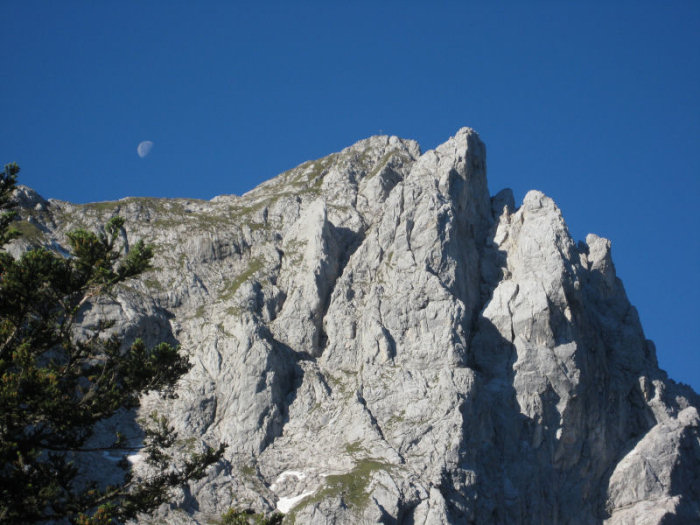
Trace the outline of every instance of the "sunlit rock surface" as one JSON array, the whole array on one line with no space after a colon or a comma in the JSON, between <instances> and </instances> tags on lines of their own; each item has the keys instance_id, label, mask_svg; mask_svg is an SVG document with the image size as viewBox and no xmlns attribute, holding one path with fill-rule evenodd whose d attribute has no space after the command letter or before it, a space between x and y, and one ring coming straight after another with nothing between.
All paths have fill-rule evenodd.
<instances>
[{"instance_id":1,"label":"sunlit rock surface","mask_svg":"<svg viewBox=\"0 0 700 525\"><path fill-rule=\"evenodd\" d=\"M539 191L530 191L518 208L509 189L491 197L487 188L485 147L472 129L464 128L441 146L422 154L416 142L383 136L369 138L328 157L300 165L241 196L226 195L207 200L129 198L114 202L79 205L43 199L25 187L19 194L25 237L11 248L17 253L30 244L45 244L61 252L67 232L77 227L96 228L116 213L125 217L129 240L147 239L156 245L155 269L122 289L114 301L94 306L84 322L106 313L118 320L117 329L128 337L178 342L194 366L179 384L177 400L145 399L142 414L156 410L169 416L187 448L227 441L226 458L205 479L191 484L153 518L171 523L208 523L232 506L284 512L289 523L667 524L700 522L700 454L698 396L687 387L673 382L658 367L653 343L647 340L612 263L609 241L592 234L575 244L555 203ZM135 415L121 415L113 425L134 426Z\"/></svg>"}]
</instances>

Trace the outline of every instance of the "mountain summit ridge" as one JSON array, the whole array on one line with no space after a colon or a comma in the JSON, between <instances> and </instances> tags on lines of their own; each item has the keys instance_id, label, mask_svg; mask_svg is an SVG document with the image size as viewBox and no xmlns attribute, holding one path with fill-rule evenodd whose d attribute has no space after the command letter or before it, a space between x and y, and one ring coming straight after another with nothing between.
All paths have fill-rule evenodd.
<instances>
[{"instance_id":1,"label":"mountain summit ridge","mask_svg":"<svg viewBox=\"0 0 700 525\"><path fill-rule=\"evenodd\" d=\"M373 136L330 156L300 165L239 196L219 196L210 201L135 198L83 205L25 198L21 213L28 235L12 247L19 252L30 243L64 247L66 232L77 226L96 227L115 214L125 216L130 239L146 238L156 243L155 271L85 313L85 320L108 313L127 337L175 341L190 353L193 370L179 383L177 400L146 399L143 410L168 413L180 434L198 443L229 442L226 458L206 479L194 483L158 515L173 523L206 523L233 505L287 512L286 521L300 523L565 523L569 524L684 523L700 520L700 438L697 394L666 377L617 276L608 240L592 234L575 244L554 201L539 191L529 191L518 208L509 189L490 197L486 177L486 149L475 130L463 128L443 144L422 154L417 142L386 136ZM134 416L124 415L111 423L114 428L135 425Z\"/></svg>"}]
</instances>

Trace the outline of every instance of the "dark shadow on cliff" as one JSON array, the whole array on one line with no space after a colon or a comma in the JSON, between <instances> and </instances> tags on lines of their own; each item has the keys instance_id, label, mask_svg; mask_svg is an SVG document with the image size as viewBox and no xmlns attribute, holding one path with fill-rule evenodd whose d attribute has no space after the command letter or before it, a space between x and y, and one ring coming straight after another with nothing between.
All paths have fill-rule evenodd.
<instances>
[{"instance_id":1,"label":"dark shadow on cliff","mask_svg":"<svg viewBox=\"0 0 700 525\"><path fill-rule=\"evenodd\" d=\"M289 421L289 408L296 398L296 394L303 381L304 371L298 362L313 359L308 353L298 352L283 342L276 339L272 333L265 327L263 333L272 346L270 363L275 365L272 371L279 375L279 380L275 385L273 392L276 404L279 410L280 418L270 429L259 453L272 443L274 439L281 435L284 427Z\"/></svg>"},{"instance_id":2,"label":"dark shadow on cliff","mask_svg":"<svg viewBox=\"0 0 700 525\"><path fill-rule=\"evenodd\" d=\"M553 349L565 345L574 345L573 363L581 377L567 392L568 398L564 406L558 406L562 401L545 370L528 370L525 363L516 364L518 357L512 337L515 333L504 334L483 314L503 276L503 271L507 266L506 253L497 249L490 232L483 243L478 243L481 281L479 308L465 324L464 330L469 336L465 365L476 372L475 386L465 394L462 410L464 424L459 469L444 474L441 490L448 504L451 522L488 524L564 523L580 525L602 522L607 516L605 508L609 478L616 464L642 438L655 422L639 386L639 375L648 366L629 366L629 351L625 337L613 333L621 315L631 315L626 311L620 312L620 302L627 299L591 297L584 289L601 276L586 272L581 292L574 282L572 261L565 260L564 291L572 310L570 319L559 306L550 303L549 322L554 340L546 345L532 343L530 351L553 352L555 361L559 359ZM461 271L465 281L452 288L455 295L467 304L474 295L468 288L468 268ZM519 399L517 394L527 392L529 372L536 375L541 385ZM452 257L465 257L458 252L467 249L468 242L461 241L447 250ZM642 356L650 354L642 339L633 351ZM466 228L460 233L468 237L474 233Z\"/></svg>"},{"instance_id":3,"label":"dark shadow on cliff","mask_svg":"<svg viewBox=\"0 0 700 525\"><path fill-rule=\"evenodd\" d=\"M570 284L565 290L572 309L574 330L573 338L579 346L576 356L584 387L580 392L578 408L587 421L597 421L597 425L584 428L588 437L584 443L589 460L585 467L596 486L589 484L591 512L599 524L610 517L608 505L608 492L611 476L621 460L632 451L657 422L647 400L651 398L643 390L642 384L658 379L665 380L665 375L658 368L653 343L644 339L644 334L635 309L629 302L620 279L614 279L613 283L599 270L583 267L580 290L575 290ZM588 255L588 246L579 242L579 253Z\"/></svg>"},{"instance_id":4,"label":"dark shadow on cliff","mask_svg":"<svg viewBox=\"0 0 700 525\"><path fill-rule=\"evenodd\" d=\"M348 228L332 226L333 236L337 245L338 253L332 255L336 255L337 265L336 271L333 279L329 286L323 301L320 317L320 321L318 329L318 355L320 356L323 352L327 343L327 336L323 328L323 320L327 313L334 290L338 281L343 275L344 271L352 256L361 245L365 238L365 230L356 232Z\"/></svg>"},{"instance_id":5,"label":"dark shadow on cliff","mask_svg":"<svg viewBox=\"0 0 700 525\"><path fill-rule=\"evenodd\" d=\"M127 472L131 469L132 461L139 461L138 456L143 445L144 433L141 422L138 418L136 409L128 410L121 408L111 417L96 424L93 429L93 433L83 448L88 451L76 454L75 461L81 473L79 477L83 481L93 480L101 484L120 484ZM162 342L178 347L179 343L172 331L169 320L173 317L171 313L160 307L153 301L148 303L137 319L131 321L123 332L119 334L122 340L122 350L127 351L136 338L142 339L149 349ZM99 318L116 320L118 326L122 318L113 314L104 315L103 306L116 304L109 299L94 307ZM118 448L113 446L118 432L124 436L123 442ZM90 326L89 314L86 324ZM85 317L81 315L81 321L86 321ZM137 301L135 305L141 306Z\"/></svg>"},{"instance_id":6,"label":"dark shadow on cliff","mask_svg":"<svg viewBox=\"0 0 700 525\"><path fill-rule=\"evenodd\" d=\"M690 523L700 523L700 429L696 426L689 426L684 429L680 442L680 460L674 464L671 476L670 494L674 496L680 496L680 502L677 508L675 516L666 516L661 520L660 525L680 525ZM697 409L697 395L690 388L683 385L674 385L693 402Z\"/></svg>"}]
</instances>

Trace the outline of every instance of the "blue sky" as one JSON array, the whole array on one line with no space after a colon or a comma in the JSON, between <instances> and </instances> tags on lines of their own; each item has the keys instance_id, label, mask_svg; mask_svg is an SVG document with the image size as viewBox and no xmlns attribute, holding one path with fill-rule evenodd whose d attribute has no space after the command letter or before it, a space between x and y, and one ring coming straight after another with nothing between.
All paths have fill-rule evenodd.
<instances>
[{"instance_id":1,"label":"blue sky","mask_svg":"<svg viewBox=\"0 0 700 525\"><path fill-rule=\"evenodd\" d=\"M528 189L536 188L556 199L576 240L592 232L612 239L615 264L649 337L657 343L660 364L674 378L700 390L700 223L697 207L700 196L700 2L498 2L351 2L290 2L22 1L4 0L0 5L3 80L0 86L0 145L4 162L17 161L23 170L20 180L45 196L79 202L116 199L129 195L209 198L222 193L243 193L257 184L308 159L320 157L373 134L386 133L419 140L424 150L437 146L465 124L477 130L487 145L490 190L512 187L519 201ZM140 159L135 149L143 139L155 142L150 154Z\"/></svg>"}]
</instances>

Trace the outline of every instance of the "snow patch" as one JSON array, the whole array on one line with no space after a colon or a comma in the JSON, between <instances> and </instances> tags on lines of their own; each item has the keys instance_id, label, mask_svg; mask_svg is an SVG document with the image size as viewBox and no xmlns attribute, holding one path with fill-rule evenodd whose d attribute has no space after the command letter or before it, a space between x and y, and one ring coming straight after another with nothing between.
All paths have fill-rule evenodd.
<instances>
[{"instance_id":1,"label":"snow patch","mask_svg":"<svg viewBox=\"0 0 700 525\"><path fill-rule=\"evenodd\" d=\"M294 497L280 497L276 505L277 509L281 512L286 514L298 503L302 500L308 496L312 495L315 491L308 491Z\"/></svg>"},{"instance_id":2,"label":"snow patch","mask_svg":"<svg viewBox=\"0 0 700 525\"><path fill-rule=\"evenodd\" d=\"M127 456L127 459L130 463L135 464L143 460L143 455L139 453L135 453L137 454L132 454Z\"/></svg>"}]
</instances>

